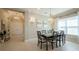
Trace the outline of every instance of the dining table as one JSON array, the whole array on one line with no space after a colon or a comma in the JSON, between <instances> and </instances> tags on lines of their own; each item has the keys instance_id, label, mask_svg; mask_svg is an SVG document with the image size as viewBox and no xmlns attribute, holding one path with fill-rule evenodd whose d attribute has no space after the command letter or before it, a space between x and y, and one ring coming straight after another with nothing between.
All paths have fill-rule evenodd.
<instances>
[{"instance_id":1,"label":"dining table","mask_svg":"<svg viewBox=\"0 0 79 59\"><path fill-rule=\"evenodd\" d=\"M46 50L48 50L48 45L49 41L54 40L54 37L59 37L60 40L61 36L62 35L58 34L55 36L51 33L46 33L48 34L42 34L40 35L46 39L43 40L46 40Z\"/></svg>"}]
</instances>

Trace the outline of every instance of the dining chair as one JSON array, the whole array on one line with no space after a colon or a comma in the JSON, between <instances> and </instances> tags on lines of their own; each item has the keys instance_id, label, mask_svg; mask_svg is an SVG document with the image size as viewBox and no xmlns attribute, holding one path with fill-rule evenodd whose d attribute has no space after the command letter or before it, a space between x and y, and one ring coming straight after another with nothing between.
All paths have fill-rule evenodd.
<instances>
[{"instance_id":1,"label":"dining chair","mask_svg":"<svg viewBox=\"0 0 79 59\"><path fill-rule=\"evenodd\" d=\"M58 46L62 46L65 42L65 36L64 31L60 31L58 32L58 36L57 43L58 41Z\"/></svg>"},{"instance_id":2,"label":"dining chair","mask_svg":"<svg viewBox=\"0 0 79 59\"><path fill-rule=\"evenodd\" d=\"M53 33L53 30L48 30L47 33Z\"/></svg>"},{"instance_id":3,"label":"dining chair","mask_svg":"<svg viewBox=\"0 0 79 59\"><path fill-rule=\"evenodd\" d=\"M53 31L53 39L55 42L56 47L58 47L58 40L57 42L58 38L58 32L57 31Z\"/></svg>"},{"instance_id":4,"label":"dining chair","mask_svg":"<svg viewBox=\"0 0 79 59\"><path fill-rule=\"evenodd\" d=\"M46 30L42 30L41 32L42 34L46 34L47 33Z\"/></svg>"},{"instance_id":5,"label":"dining chair","mask_svg":"<svg viewBox=\"0 0 79 59\"><path fill-rule=\"evenodd\" d=\"M4 36L3 32L0 32L0 39L1 43L4 43Z\"/></svg>"},{"instance_id":6,"label":"dining chair","mask_svg":"<svg viewBox=\"0 0 79 59\"><path fill-rule=\"evenodd\" d=\"M38 41L37 47L38 45L39 47L39 43L40 45L41 50L42 48L43 43L46 43L45 37L41 35L41 31L37 31Z\"/></svg>"},{"instance_id":7,"label":"dining chair","mask_svg":"<svg viewBox=\"0 0 79 59\"><path fill-rule=\"evenodd\" d=\"M40 42L40 38L41 32L39 31L37 31L38 42L37 46L38 46Z\"/></svg>"},{"instance_id":8,"label":"dining chair","mask_svg":"<svg viewBox=\"0 0 79 59\"><path fill-rule=\"evenodd\" d=\"M52 34L53 34L49 39L50 44L51 42L52 50L54 47L54 43L56 47L58 47L57 40L58 39L57 34L59 34L55 31L54 30Z\"/></svg>"},{"instance_id":9,"label":"dining chair","mask_svg":"<svg viewBox=\"0 0 79 59\"><path fill-rule=\"evenodd\" d=\"M0 31L0 42L2 39L2 33Z\"/></svg>"},{"instance_id":10,"label":"dining chair","mask_svg":"<svg viewBox=\"0 0 79 59\"><path fill-rule=\"evenodd\" d=\"M66 44L65 43L65 35L64 31L61 31L60 33L61 37L62 45Z\"/></svg>"}]
</instances>

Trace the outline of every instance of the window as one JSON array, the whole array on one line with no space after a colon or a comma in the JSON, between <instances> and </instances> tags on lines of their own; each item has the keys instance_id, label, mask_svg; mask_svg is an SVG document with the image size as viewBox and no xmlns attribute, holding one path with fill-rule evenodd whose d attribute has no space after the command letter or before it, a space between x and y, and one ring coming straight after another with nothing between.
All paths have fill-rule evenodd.
<instances>
[{"instance_id":1,"label":"window","mask_svg":"<svg viewBox=\"0 0 79 59\"><path fill-rule=\"evenodd\" d=\"M79 26L78 22L79 22L78 16L75 16L66 18L62 19L59 19L57 23L58 30L63 30L67 33L65 34L74 35L78 35L79 31Z\"/></svg>"},{"instance_id":2,"label":"window","mask_svg":"<svg viewBox=\"0 0 79 59\"><path fill-rule=\"evenodd\" d=\"M51 29L48 22L48 17L40 17L42 18L38 19L36 25L37 23L37 30L47 30Z\"/></svg>"},{"instance_id":3,"label":"window","mask_svg":"<svg viewBox=\"0 0 79 59\"><path fill-rule=\"evenodd\" d=\"M68 28L67 30L67 34L76 35L78 35L78 28Z\"/></svg>"},{"instance_id":4,"label":"window","mask_svg":"<svg viewBox=\"0 0 79 59\"><path fill-rule=\"evenodd\" d=\"M67 19L67 26L70 27L78 26L78 20L76 18L72 19L74 18L70 19L71 18Z\"/></svg>"},{"instance_id":5,"label":"window","mask_svg":"<svg viewBox=\"0 0 79 59\"><path fill-rule=\"evenodd\" d=\"M66 20L64 19L60 19L62 20L58 20L58 25L57 23L58 30L64 30L62 31L66 32L66 28L65 30L66 26Z\"/></svg>"}]
</instances>

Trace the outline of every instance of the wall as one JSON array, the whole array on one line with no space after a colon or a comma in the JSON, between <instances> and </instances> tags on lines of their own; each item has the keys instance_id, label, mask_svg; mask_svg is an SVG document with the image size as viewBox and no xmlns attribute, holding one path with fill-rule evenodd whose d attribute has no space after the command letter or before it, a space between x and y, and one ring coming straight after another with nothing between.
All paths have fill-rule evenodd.
<instances>
[{"instance_id":1,"label":"wall","mask_svg":"<svg viewBox=\"0 0 79 59\"><path fill-rule=\"evenodd\" d=\"M25 15L25 40L28 40L33 39L37 37L37 31L36 22L32 23L31 21L30 23L30 17L31 17L35 16L34 17L38 16L30 13L26 10Z\"/></svg>"},{"instance_id":2,"label":"wall","mask_svg":"<svg viewBox=\"0 0 79 59\"><path fill-rule=\"evenodd\" d=\"M16 36L23 37L24 33L23 31L24 31L23 25L24 21L23 16L25 15L22 15L18 12L14 11L10 11L6 9L0 9L0 21L2 19L5 25L6 32L8 33L8 29L10 29L10 37L13 37L15 35ZM14 17L18 17L20 19L14 19ZM13 15L17 13L17 15L13 16ZM10 23L9 24L9 22L10 22ZM1 26L1 25L0 24L0 26ZM8 28L8 26L9 26L9 27Z\"/></svg>"},{"instance_id":3,"label":"wall","mask_svg":"<svg viewBox=\"0 0 79 59\"><path fill-rule=\"evenodd\" d=\"M6 15L7 14L7 11L4 10L4 9L0 9L0 21L3 20L3 23L6 24L5 27L6 30L7 30L7 23L8 21L7 21L7 17L8 15ZM0 26L2 26L0 25ZM5 15L6 15L6 16ZM1 27L0 28L1 28Z\"/></svg>"},{"instance_id":4,"label":"wall","mask_svg":"<svg viewBox=\"0 0 79 59\"><path fill-rule=\"evenodd\" d=\"M37 27L36 24L37 26L37 21L46 21L48 20L48 17L45 16L32 13L31 13L26 10L25 13L25 40L33 39L37 38ZM52 25L49 21L48 23L49 23L51 28L55 28L56 24L56 19L54 17L52 20ZM35 20L36 22L33 23L29 22L31 16L35 17Z\"/></svg>"},{"instance_id":5,"label":"wall","mask_svg":"<svg viewBox=\"0 0 79 59\"><path fill-rule=\"evenodd\" d=\"M22 37L23 39L24 32L23 31L24 27L23 26L23 22L19 19L14 19L10 24L10 32L11 36L12 36Z\"/></svg>"},{"instance_id":6,"label":"wall","mask_svg":"<svg viewBox=\"0 0 79 59\"><path fill-rule=\"evenodd\" d=\"M71 35L67 35L66 37L68 38L66 40L71 42L78 43L79 45L79 36Z\"/></svg>"}]
</instances>

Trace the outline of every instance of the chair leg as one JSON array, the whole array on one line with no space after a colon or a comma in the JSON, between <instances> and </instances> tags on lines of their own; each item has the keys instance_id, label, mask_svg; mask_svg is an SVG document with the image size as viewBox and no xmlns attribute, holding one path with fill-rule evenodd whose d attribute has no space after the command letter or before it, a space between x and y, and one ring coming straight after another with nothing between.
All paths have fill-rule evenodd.
<instances>
[{"instance_id":1,"label":"chair leg","mask_svg":"<svg viewBox=\"0 0 79 59\"><path fill-rule=\"evenodd\" d=\"M48 42L46 40L46 50L48 50Z\"/></svg>"},{"instance_id":2,"label":"chair leg","mask_svg":"<svg viewBox=\"0 0 79 59\"><path fill-rule=\"evenodd\" d=\"M65 42L65 39L63 37L62 39L62 43L64 46Z\"/></svg>"},{"instance_id":3,"label":"chair leg","mask_svg":"<svg viewBox=\"0 0 79 59\"><path fill-rule=\"evenodd\" d=\"M59 40L59 46L61 46L61 40Z\"/></svg>"},{"instance_id":4,"label":"chair leg","mask_svg":"<svg viewBox=\"0 0 79 59\"><path fill-rule=\"evenodd\" d=\"M66 42L64 38L64 40L64 45Z\"/></svg>"},{"instance_id":5,"label":"chair leg","mask_svg":"<svg viewBox=\"0 0 79 59\"><path fill-rule=\"evenodd\" d=\"M59 46L61 46L61 41L62 39L60 35L59 40Z\"/></svg>"},{"instance_id":6,"label":"chair leg","mask_svg":"<svg viewBox=\"0 0 79 59\"><path fill-rule=\"evenodd\" d=\"M62 37L62 45L64 45L64 39Z\"/></svg>"},{"instance_id":7,"label":"chair leg","mask_svg":"<svg viewBox=\"0 0 79 59\"><path fill-rule=\"evenodd\" d=\"M40 47L42 50L42 41Z\"/></svg>"},{"instance_id":8,"label":"chair leg","mask_svg":"<svg viewBox=\"0 0 79 59\"><path fill-rule=\"evenodd\" d=\"M65 38L67 37L63 36L64 44L66 43L66 39Z\"/></svg>"},{"instance_id":9,"label":"chair leg","mask_svg":"<svg viewBox=\"0 0 79 59\"><path fill-rule=\"evenodd\" d=\"M56 41L56 49L58 46L58 41Z\"/></svg>"},{"instance_id":10,"label":"chair leg","mask_svg":"<svg viewBox=\"0 0 79 59\"><path fill-rule=\"evenodd\" d=\"M52 50L54 48L53 43L54 42L51 42Z\"/></svg>"},{"instance_id":11,"label":"chair leg","mask_svg":"<svg viewBox=\"0 0 79 59\"><path fill-rule=\"evenodd\" d=\"M37 47L38 45L39 47L39 43L40 43L38 39Z\"/></svg>"}]
</instances>

